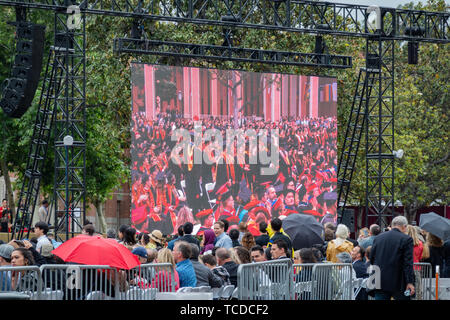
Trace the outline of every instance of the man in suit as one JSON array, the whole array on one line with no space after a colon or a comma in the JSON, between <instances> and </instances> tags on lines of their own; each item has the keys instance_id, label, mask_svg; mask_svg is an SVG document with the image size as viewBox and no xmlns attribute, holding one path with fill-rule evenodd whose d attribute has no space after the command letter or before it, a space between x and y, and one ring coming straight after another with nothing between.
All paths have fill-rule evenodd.
<instances>
[{"instance_id":1,"label":"man in suit","mask_svg":"<svg viewBox=\"0 0 450 320\"><path fill-rule=\"evenodd\" d=\"M390 300L392 296L396 300L409 300L411 296L415 294L415 278L413 270L413 239L405 234L407 228L408 222L406 218L402 216L397 216L392 221L392 229L377 236L374 241L370 254L370 259L371 265L379 267L380 271L380 288L375 288L375 300ZM404 293L406 290L410 290L410 296L405 296Z\"/></svg>"},{"instance_id":2,"label":"man in suit","mask_svg":"<svg viewBox=\"0 0 450 320\"><path fill-rule=\"evenodd\" d=\"M358 278L366 278L370 275L368 275L366 263L363 261L365 253L364 249L358 246L355 246L351 252L352 262L353 268L355 271L357 279ZM355 300L368 300L368 298L367 293L365 289L361 289L357 296Z\"/></svg>"}]
</instances>

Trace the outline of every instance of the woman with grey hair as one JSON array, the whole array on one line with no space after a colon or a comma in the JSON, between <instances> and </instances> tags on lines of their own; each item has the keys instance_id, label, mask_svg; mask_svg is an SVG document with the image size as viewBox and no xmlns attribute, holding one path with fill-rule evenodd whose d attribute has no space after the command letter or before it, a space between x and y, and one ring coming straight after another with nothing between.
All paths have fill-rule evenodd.
<instances>
[{"instance_id":1,"label":"woman with grey hair","mask_svg":"<svg viewBox=\"0 0 450 320\"><path fill-rule=\"evenodd\" d=\"M352 259L351 255L347 252L344 252L337 254L338 263L350 264L350 266L343 266L339 270L336 281L339 284L340 290L344 295L344 299L354 300L355 296L354 295L354 291L355 287L358 287L358 279L355 271L352 265ZM351 288L351 293L348 287L349 285Z\"/></svg>"},{"instance_id":2,"label":"woman with grey hair","mask_svg":"<svg viewBox=\"0 0 450 320\"><path fill-rule=\"evenodd\" d=\"M349 241L347 239L349 235L349 231L347 227L343 224L339 224L335 232L336 238L332 240L328 243L326 254L326 260L333 263L337 263L338 261L337 254L344 252L350 253L353 249L353 244Z\"/></svg>"}]
</instances>

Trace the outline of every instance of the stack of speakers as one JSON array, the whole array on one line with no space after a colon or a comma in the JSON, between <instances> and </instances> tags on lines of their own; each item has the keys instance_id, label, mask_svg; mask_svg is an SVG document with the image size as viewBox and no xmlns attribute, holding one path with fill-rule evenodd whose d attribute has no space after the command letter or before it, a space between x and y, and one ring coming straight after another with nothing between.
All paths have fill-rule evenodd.
<instances>
[{"instance_id":1,"label":"stack of speakers","mask_svg":"<svg viewBox=\"0 0 450 320\"><path fill-rule=\"evenodd\" d=\"M6 115L15 118L20 118L27 111L31 104L35 94L39 82L44 50L45 32L45 26L39 25L24 21L18 21L13 23L16 27L16 48L15 57L11 71L10 77L4 81L2 88L2 98L0 101L0 105Z\"/></svg>"}]
</instances>

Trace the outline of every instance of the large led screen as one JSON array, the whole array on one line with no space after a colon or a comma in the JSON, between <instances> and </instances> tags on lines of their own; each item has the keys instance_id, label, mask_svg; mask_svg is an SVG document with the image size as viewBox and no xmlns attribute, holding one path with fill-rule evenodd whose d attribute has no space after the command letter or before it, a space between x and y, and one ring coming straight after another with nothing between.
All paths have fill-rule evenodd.
<instances>
[{"instance_id":1,"label":"large led screen","mask_svg":"<svg viewBox=\"0 0 450 320\"><path fill-rule=\"evenodd\" d=\"M189 221L194 224L195 233L211 227L216 220L226 219L231 226L246 222L251 233L259 235L259 222L268 222L275 217L282 219L292 214L306 214L314 216L321 223L336 221L337 153L337 82L335 78L271 73L264 73L132 63L132 102L131 151L132 200L131 217L133 226L140 232L150 232L156 229L167 235L176 233L179 226Z\"/></svg>"}]
</instances>

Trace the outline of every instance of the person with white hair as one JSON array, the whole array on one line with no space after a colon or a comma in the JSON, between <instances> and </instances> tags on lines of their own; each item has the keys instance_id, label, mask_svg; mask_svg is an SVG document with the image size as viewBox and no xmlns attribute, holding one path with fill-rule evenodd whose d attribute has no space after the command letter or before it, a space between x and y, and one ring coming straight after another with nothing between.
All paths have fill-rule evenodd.
<instances>
[{"instance_id":1,"label":"person with white hair","mask_svg":"<svg viewBox=\"0 0 450 320\"><path fill-rule=\"evenodd\" d=\"M414 244L412 238L406 234L408 222L404 216L397 216L392 221L392 229L377 236L374 240L370 255L370 264L379 268L380 274L379 286L369 293L375 297L375 300L389 300L393 297L396 300L410 300L410 297L414 295L415 291L414 282L415 284L415 277L413 267L413 250Z\"/></svg>"},{"instance_id":2,"label":"person with white hair","mask_svg":"<svg viewBox=\"0 0 450 320\"><path fill-rule=\"evenodd\" d=\"M326 252L326 259L328 262L337 263L339 261L337 257L338 254L344 252L350 253L353 249L353 244L349 241L347 239L349 235L349 229L343 224L338 224L335 234L336 235L336 239L331 240L328 244Z\"/></svg>"}]
</instances>

